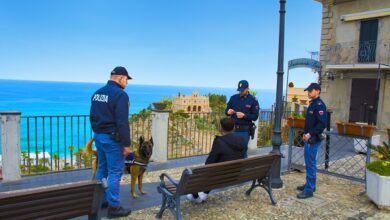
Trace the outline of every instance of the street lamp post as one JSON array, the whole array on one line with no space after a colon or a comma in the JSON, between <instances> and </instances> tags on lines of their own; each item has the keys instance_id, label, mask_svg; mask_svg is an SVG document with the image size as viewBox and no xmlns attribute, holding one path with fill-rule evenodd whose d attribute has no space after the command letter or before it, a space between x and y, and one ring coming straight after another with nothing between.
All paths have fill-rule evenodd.
<instances>
[{"instance_id":1,"label":"street lamp post","mask_svg":"<svg viewBox=\"0 0 390 220\"><path fill-rule=\"evenodd\" d=\"M272 141L273 148L271 152L280 154L280 147L282 143L281 138L281 124L283 104L282 101L283 83L283 79L284 71L283 73L284 57L284 38L285 16L285 8L286 0L280 0L280 7L279 14L280 12L279 34L278 57L277 79L276 100L275 112L274 131ZM272 171L272 180L271 184L272 188L283 188L283 183L280 176L281 172L281 158L279 158Z\"/></svg>"}]
</instances>

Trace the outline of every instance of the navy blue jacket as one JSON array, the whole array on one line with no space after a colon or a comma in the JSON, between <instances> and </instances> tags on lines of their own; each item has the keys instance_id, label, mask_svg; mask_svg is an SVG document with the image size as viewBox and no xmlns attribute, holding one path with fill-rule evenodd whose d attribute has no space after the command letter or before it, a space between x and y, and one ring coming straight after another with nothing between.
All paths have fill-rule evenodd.
<instances>
[{"instance_id":1,"label":"navy blue jacket","mask_svg":"<svg viewBox=\"0 0 390 220\"><path fill-rule=\"evenodd\" d=\"M252 121L256 121L258 117L259 113L259 104L256 98L254 97L250 94L247 95L242 97L238 94L231 96L229 102L228 100L226 111L225 109L225 113L228 117L229 116L227 113L229 109L233 109L237 112L243 112L245 115L245 117L241 119L238 119L236 115L232 115L233 120L234 120L236 125L242 125L247 126L251 125Z\"/></svg>"},{"instance_id":2,"label":"navy blue jacket","mask_svg":"<svg viewBox=\"0 0 390 220\"><path fill-rule=\"evenodd\" d=\"M106 85L95 92L91 98L90 120L93 131L98 134L111 134L114 132L119 134L121 146L126 147L130 146L130 132L128 119L129 109L129 98L125 91L115 81L109 80Z\"/></svg>"},{"instance_id":3,"label":"navy blue jacket","mask_svg":"<svg viewBox=\"0 0 390 220\"><path fill-rule=\"evenodd\" d=\"M324 129L326 128L327 124L327 117L326 106L322 100L318 97L316 98L311 101L306 113L306 118L305 123L304 134L309 133L312 137L321 135Z\"/></svg>"},{"instance_id":4,"label":"navy blue jacket","mask_svg":"<svg viewBox=\"0 0 390 220\"><path fill-rule=\"evenodd\" d=\"M213 143L211 151L209 154L208 158L206 160L205 164L209 164L227 161L239 159L243 159L246 151L247 151L247 146L243 138L233 133L232 133L221 136L216 136Z\"/></svg>"}]
</instances>

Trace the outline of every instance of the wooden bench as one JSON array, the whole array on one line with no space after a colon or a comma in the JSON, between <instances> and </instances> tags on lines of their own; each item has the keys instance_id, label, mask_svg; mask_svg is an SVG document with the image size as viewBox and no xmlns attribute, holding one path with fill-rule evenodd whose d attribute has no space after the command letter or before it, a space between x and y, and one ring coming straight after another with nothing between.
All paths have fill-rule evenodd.
<instances>
[{"instance_id":1,"label":"wooden bench","mask_svg":"<svg viewBox=\"0 0 390 220\"><path fill-rule=\"evenodd\" d=\"M38 188L39 189L29 189L11 192L0 193L0 219L67 219L85 215L88 215L89 219L100 219L100 212L103 190L102 184L95 181L85 181L81 182L73 183L51 186Z\"/></svg>"},{"instance_id":2,"label":"wooden bench","mask_svg":"<svg viewBox=\"0 0 390 220\"><path fill-rule=\"evenodd\" d=\"M183 195L205 191L235 185L249 181L253 181L251 187L246 191L246 195L249 195L255 187L259 186L265 189L268 193L273 205L277 203L273 197L271 185L271 172L270 172L280 155L276 154L269 154L266 155L212 164L205 165L193 168L186 168L183 172L181 178L178 182L174 180L168 175L164 173L160 175L160 184L157 188L158 192L162 194L162 203L161 208L156 217L161 218L164 211L167 209L171 210L176 219L181 220L180 197Z\"/></svg>"}]
</instances>

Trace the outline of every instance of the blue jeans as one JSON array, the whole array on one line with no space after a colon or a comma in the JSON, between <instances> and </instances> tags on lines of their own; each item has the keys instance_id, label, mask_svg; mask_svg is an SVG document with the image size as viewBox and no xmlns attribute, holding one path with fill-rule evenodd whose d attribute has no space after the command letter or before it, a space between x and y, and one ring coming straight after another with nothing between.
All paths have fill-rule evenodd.
<instances>
[{"instance_id":1,"label":"blue jeans","mask_svg":"<svg viewBox=\"0 0 390 220\"><path fill-rule=\"evenodd\" d=\"M316 175L317 169L316 165L317 159L317 155L318 149L321 143L321 142L316 143L314 144L310 144L306 141L304 144L304 156L306 167L306 183L304 189L305 192L313 192L316 186Z\"/></svg>"},{"instance_id":2,"label":"blue jeans","mask_svg":"<svg viewBox=\"0 0 390 220\"><path fill-rule=\"evenodd\" d=\"M95 134L94 138L97 151L98 166L97 169L96 180L100 181L104 178L106 178L108 187L105 190L103 202L107 201L110 207L116 207L120 206L120 185L121 177L123 173L124 163L123 149L118 142L112 139L112 136L108 134Z\"/></svg>"},{"instance_id":3,"label":"blue jeans","mask_svg":"<svg viewBox=\"0 0 390 220\"><path fill-rule=\"evenodd\" d=\"M234 133L238 136L243 138L246 145L247 148L248 146L249 139L250 135L249 137L249 132L247 131L237 131ZM246 150L244 156L246 158L248 157L247 152Z\"/></svg>"}]
</instances>

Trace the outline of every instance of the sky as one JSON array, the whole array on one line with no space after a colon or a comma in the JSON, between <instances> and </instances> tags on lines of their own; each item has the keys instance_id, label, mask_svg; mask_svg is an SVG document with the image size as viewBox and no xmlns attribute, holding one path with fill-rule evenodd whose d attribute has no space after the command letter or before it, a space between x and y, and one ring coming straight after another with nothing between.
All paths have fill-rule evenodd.
<instances>
[{"instance_id":1,"label":"sky","mask_svg":"<svg viewBox=\"0 0 390 220\"><path fill-rule=\"evenodd\" d=\"M262 89L275 89L276 81L279 23L279 0L33 0L0 0L0 79L41 80L46 81L105 82L113 68L120 65L126 67L133 78L128 84L169 85L217 87L236 87L239 80L245 79L249 81L251 88ZM308 51L318 51L320 46L321 17L322 5L315 0L287 0L286 11L284 72L287 76L287 61L296 58L310 58ZM310 69L295 69L290 71L289 78L298 87L304 87L318 78Z\"/></svg>"}]
</instances>

